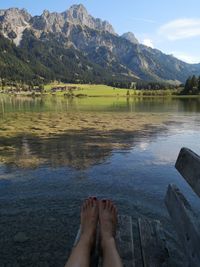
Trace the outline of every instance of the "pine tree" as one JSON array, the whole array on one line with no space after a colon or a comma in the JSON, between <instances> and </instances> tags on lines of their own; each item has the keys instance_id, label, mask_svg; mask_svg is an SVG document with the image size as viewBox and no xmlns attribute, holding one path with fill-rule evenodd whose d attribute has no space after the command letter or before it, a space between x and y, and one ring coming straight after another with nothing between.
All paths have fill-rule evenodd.
<instances>
[{"instance_id":1,"label":"pine tree","mask_svg":"<svg viewBox=\"0 0 200 267\"><path fill-rule=\"evenodd\" d=\"M191 86L193 90L195 87L197 87L197 82L198 82L196 77L197 76L193 75L191 81Z\"/></svg>"},{"instance_id":2,"label":"pine tree","mask_svg":"<svg viewBox=\"0 0 200 267\"><path fill-rule=\"evenodd\" d=\"M192 89L192 81L191 83L192 79L190 76L186 81L185 86L183 92L185 94L189 94Z\"/></svg>"},{"instance_id":3,"label":"pine tree","mask_svg":"<svg viewBox=\"0 0 200 267\"><path fill-rule=\"evenodd\" d=\"M198 91L200 94L200 75L198 78Z\"/></svg>"}]
</instances>

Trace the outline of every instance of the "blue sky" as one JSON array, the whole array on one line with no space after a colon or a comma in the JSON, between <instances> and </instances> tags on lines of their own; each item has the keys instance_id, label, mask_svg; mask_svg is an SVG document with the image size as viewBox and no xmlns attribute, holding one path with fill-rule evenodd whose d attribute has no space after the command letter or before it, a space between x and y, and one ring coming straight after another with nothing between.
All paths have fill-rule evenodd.
<instances>
[{"instance_id":1,"label":"blue sky","mask_svg":"<svg viewBox=\"0 0 200 267\"><path fill-rule=\"evenodd\" d=\"M45 8L47 10L61 12L67 9L72 5L82 3L87 9L90 14L101 19L107 20L111 23L118 34L121 34L128 31L132 31L136 36L140 42L158 49L168 54L172 54L181 59L190 63L195 63L200 62L200 0L133 0L84 0L80 1L66 0L40 0L42 1L34 0L7 0L0 3L0 9L12 7L26 8L32 15L40 15Z\"/></svg>"}]
</instances>

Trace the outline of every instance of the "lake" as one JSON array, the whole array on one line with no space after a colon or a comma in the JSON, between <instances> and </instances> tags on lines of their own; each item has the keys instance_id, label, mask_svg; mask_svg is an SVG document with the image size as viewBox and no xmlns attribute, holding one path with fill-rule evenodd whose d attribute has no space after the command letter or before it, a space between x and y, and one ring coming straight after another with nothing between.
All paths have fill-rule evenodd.
<instances>
[{"instance_id":1,"label":"lake","mask_svg":"<svg viewBox=\"0 0 200 267\"><path fill-rule=\"evenodd\" d=\"M0 100L0 266L45 266L59 267L64 265L74 240L79 224L80 205L87 196L96 196L100 198L111 198L116 204L121 214L131 215L135 223L138 217L147 217L160 220L167 232L171 244L172 254L176 255L174 266L183 266L181 262L182 256L179 245L174 234L172 225L164 203L165 194L169 183L175 183L185 195L195 209L199 212L200 202L187 184L174 167L175 162L181 147L188 147L200 155L200 99L140 98L135 99L117 98L95 98L71 99L53 96L39 98L7 96L1 95ZM138 234L135 230L134 235L137 240Z\"/></svg>"}]
</instances>

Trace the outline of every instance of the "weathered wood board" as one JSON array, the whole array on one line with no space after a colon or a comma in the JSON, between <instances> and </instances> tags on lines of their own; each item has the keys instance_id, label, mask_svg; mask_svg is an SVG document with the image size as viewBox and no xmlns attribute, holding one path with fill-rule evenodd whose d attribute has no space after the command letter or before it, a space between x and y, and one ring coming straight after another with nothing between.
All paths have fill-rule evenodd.
<instances>
[{"instance_id":1,"label":"weathered wood board","mask_svg":"<svg viewBox=\"0 0 200 267\"><path fill-rule=\"evenodd\" d=\"M190 205L184 196L180 191L175 185L169 185L165 199L165 202L173 223L175 227L177 233L185 250L188 259L188 263L184 266L199 267L200 265L200 227L197 216L195 214Z\"/></svg>"},{"instance_id":2,"label":"weathered wood board","mask_svg":"<svg viewBox=\"0 0 200 267\"><path fill-rule=\"evenodd\" d=\"M135 263L134 246L133 238L132 225L132 218L129 216L121 215L123 216L118 216L118 227L116 235L116 241L119 253L121 258L123 262L125 267L135 267Z\"/></svg>"},{"instance_id":3,"label":"weathered wood board","mask_svg":"<svg viewBox=\"0 0 200 267\"><path fill-rule=\"evenodd\" d=\"M159 221L154 221L147 219L139 218L138 221L140 235L143 260L144 267L164 267L168 266L169 260L169 254L168 249L166 243L165 236L163 230Z\"/></svg>"},{"instance_id":4,"label":"weathered wood board","mask_svg":"<svg viewBox=\"0 0 200 267\"><path fill-rule=\"evenodd\" d=\"M176 168L179 172L185 179L189 184L197 195L200 197L200 157L192 151L191 150L186 148L182 148L177 159L175 166Z\"/></svg>"},{"instance_id":5,"label":"weathered wood board","mask_svg":"<svg viewBox=\"0 0 200 267\"><path fill-rule=\"evenodd\" d=\"M132 225L132 218L129 216L118 216L118 227L116 235L116 241L119 253L125 267L135 267L139 266L150 267L168 267L169 258L169 254L168 249L165 238L165 235L160 222L147 219L138 219L138 225L140 236L140 240L142 253L142 257L140 261L136 263L134 252L134 243ZM93 267L95 266L102 267L102 258L100 246L99 233L98 229L96 246L92 256L91 266ZM79 239L81 230L79 229L75 242L75 246Z\"/></svg>"}]
</instances>

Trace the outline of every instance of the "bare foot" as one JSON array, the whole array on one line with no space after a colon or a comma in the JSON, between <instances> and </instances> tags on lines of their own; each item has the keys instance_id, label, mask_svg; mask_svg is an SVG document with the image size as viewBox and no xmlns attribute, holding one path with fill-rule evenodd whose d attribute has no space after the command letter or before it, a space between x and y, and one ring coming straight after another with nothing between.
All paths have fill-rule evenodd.
<instances>
[{"instance_id":1,"label":"bare foot","mask_svg":"<svg viewBox=\"0 0 200 267\"><path fill-rule=\"evenodd\" d=\"M100 230L102 249L106 243L112 240L114 240L116 230L117 220L117 211L115 206L112 202L111 200L103 200L99 201L99 216Z\"/></svg>"},{"instance_id":2,"label":"bare foot","mask_svg":"<svg viewBox=\"0 0 200 267\"><path fill-rule=\"evenodd\" d=\"M81 235L80 240L81 240L87 243L87 245L92 246L94 243L96 235L96 231L98 219L98 203L96 198L95 197L91 197L87 199L86 199L83 204L81 210Z\"/></svg>"}]
</instances>

